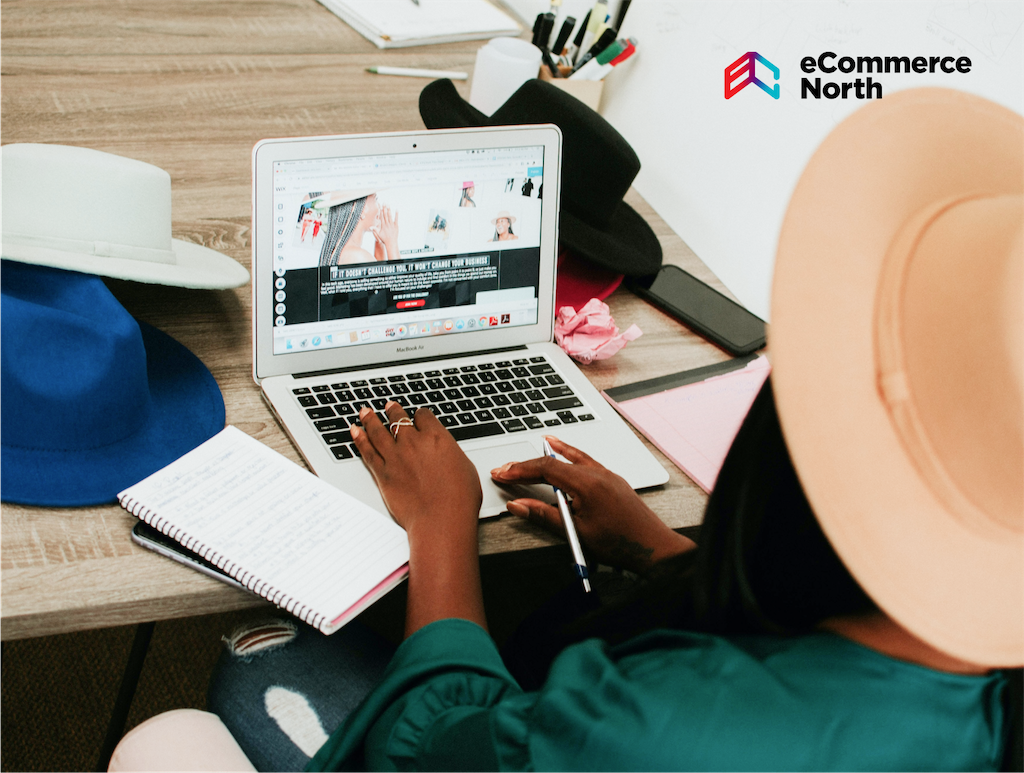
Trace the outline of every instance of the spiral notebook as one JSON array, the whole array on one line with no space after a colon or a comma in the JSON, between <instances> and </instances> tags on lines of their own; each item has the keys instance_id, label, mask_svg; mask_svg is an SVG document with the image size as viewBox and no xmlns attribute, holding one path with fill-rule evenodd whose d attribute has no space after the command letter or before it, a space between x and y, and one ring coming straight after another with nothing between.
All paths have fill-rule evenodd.
<instances>
[{"instance_id":1,"label":"spiral notebook","mask_svg":"<svg viewBox=\"0 0 1024 773\"><path fill-rule=\"evenodd\" d=\"M326 634L333 633L407 577L409 552L407 534L392 519L326 483L232 425L166 467L120 493L117 500L129 512L212 563L247 588Z\"/></svg>"}]
</instances>

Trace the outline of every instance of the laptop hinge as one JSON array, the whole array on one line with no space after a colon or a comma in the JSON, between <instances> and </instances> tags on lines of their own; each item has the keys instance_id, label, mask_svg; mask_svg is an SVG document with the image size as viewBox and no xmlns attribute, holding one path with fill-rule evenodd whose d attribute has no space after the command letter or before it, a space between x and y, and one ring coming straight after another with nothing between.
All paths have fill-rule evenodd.
<instances>
[{"instance_id":1,"label":"laptop hinge","mask_svg":"<svg viewBox=\"0 0 1024 773\"><path fill-rule=\"evenodd\" d=\"M423 362L434 362L456 358L456 356L450 355L440 357L434 356L399 360L377 363L371 363L350 367L292 374L293 379L299 379L311 377L319 377L332 374L364 370L376 370L382 368L403 365L411 365ZM457 355L458 358L480 356L506 352L522 351L527 349L526 344L513 347L479 350Z\"/></svg>"}]
</instances>

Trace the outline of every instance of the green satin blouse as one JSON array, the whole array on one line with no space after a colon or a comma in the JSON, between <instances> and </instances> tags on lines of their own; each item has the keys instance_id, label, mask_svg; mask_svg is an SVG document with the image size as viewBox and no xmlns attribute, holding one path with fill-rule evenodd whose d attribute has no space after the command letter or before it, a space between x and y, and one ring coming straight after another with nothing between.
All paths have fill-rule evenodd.
<instances>
[{"instance_id":1,"label":"green satin blouse","mask_svg":"<svg viewBox=\"0 0 1024 773\"><path fill-rule=\"evenodd\" d=\"M1004 721L1001 695L1007 684L1000 671L984 676L954 675L895 660L831 633L790 638L762 636L729 638L670 630L654 631L614 647L593 639L568 648L555 660L545 685L538 692L524 693L505 668L492 640L482 628L465 620L449 619L425 627L402 643L380 684L331 736L306 769L567 770L997 770L1004 748Z\"/></svg>"}]
</instances>

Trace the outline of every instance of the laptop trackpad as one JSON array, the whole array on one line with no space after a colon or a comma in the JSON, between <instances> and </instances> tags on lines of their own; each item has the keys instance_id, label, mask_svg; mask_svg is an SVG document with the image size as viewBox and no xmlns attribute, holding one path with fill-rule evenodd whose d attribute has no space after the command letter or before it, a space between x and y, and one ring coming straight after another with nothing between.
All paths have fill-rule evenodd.
<instances>
[{"instance_id":1,"label":"laptop trackpad","mask_svg":"<svg viewBox=\"0 0 1024 773\"><path fill-rule=\"evenodd\" d=\"M553 489L545 485L524 485L498 486L491 480L490 471L508 462L523 461L539 457L541 453L539 448L527 442L519 442L510 444L466 451L467 455L477 468L480 477L483 494L483 501L481 515L486 517L504 512L506 502L521 497L537 499L555 504Z\"/></svg>"}]
</instances>

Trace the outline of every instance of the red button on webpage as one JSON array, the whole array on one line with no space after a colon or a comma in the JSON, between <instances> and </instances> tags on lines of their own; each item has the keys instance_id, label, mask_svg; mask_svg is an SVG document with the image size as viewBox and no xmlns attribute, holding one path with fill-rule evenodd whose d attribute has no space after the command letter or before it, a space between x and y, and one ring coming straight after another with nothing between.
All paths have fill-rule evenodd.
<instances>
[{"instance_id":1,"label":"red button on webpage","mask_svg":"<svg viewBox=\"0 0 1024 773\"><path fill-rule=\"evenodd\" d=\"M418 299L420 300L404 301L398 302L396 305L397 309L405 309L410 308L421 307L425 305L425 299Z\"/></svg>"}]
</instances>

